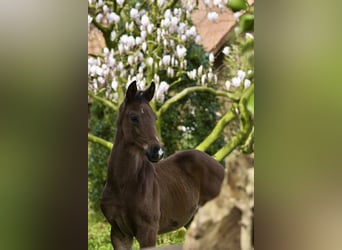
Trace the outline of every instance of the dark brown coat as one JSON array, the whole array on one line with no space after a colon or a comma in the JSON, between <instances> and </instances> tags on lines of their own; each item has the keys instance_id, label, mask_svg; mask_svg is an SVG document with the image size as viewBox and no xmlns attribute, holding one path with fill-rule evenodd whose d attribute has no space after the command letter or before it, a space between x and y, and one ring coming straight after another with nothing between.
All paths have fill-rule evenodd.
<instances>
[{"instance_id":1,"label":"dark brown coat","mask_svg":"<svg viewBox=\"0 0 342 250\"><path fill-rule=\"evenodd\" d=\"M156 242L156 235L180 228L189 222L199 206L218 195L224 176L223 167L215 160L205 153L195 150L180 151L163 160L159 161L162 156L162 148L158 139L155 126L155 116L149 104L154 94L154 83L145 91L137 91L136 83L132 82L128 88L125 100L120 107L117 123L117 131L113 149L109 160L107 181L102 195L101 208L111 227L111 239L115 250L123 249L131 249L134 236L142 247L154 246Z\"/></svg>"}]
</instances>

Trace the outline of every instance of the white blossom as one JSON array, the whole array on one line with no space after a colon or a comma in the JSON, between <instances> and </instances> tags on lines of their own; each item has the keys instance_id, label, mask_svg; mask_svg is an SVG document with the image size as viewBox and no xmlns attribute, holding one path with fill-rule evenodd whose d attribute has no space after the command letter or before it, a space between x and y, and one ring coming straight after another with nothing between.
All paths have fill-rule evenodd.
<instances>
[{"instance_id":1,"label":"white blossom","mask_svg":"<svg viewBox=\"0 0 342 250\"><path fill-rule=\"evenodd\" d=\"M183 43L184 42L187 40L187 36L185 35L181 35L181 39Z\"/></svg>"},{"instance_id":2,"label":"white blossom","mask_svg":"<svg viewBox=\"0 0 342 250\"><path fill-rule=\"evenodd\" d=\"M108 13L107 18L110 24L111 23L113 22L118 23L120 20L120 16L119 16L115 13L113 12L109 14Z\"/></svg>"},{"instance_id":3,"label":"white blossom","mask_svg":"<svg viewBox=\"0 0 342 250\"><path fill-rule=\"evenodd\" d=\"M111 88L112 87L114 91L116 91L118 86L118 82L114 79L111 84Z\"/></svg>"},{"instance_id":4,"label":"white blossom","mask_svg":"<svg viewBox=\"0 0 342 250\"><path fill-rule=\"evenodd\" d=\"M103 14L101 13L99 13L95 18L95 19L98 23L101 22L102 18L103 18Z\"/></svg>"},{"instance_id":5,"label":"white blossom","mask_svg":"<svg viewBox=\"0 0 342 250\"><path fill-rule=\"evenodd\" d=\"M231 85L231 83L228 79L225 83L226 89L229 90Z\"/></svg>"},{"instance_id":6,"label":"white blossom","mask_svg":"<svg viewBox=\"0 0 342 250\"><path fill-rule=\"evenodd\" d=\"M116 1L119 6L123 6L124 2L124 0L116 0Z\"/></svg>"},{"instance_id":7,"label":"white blossom","mask_svg":"<svg viewBox=\"0 0 342 250\"><path fill-rule=\"evenodd\" d=\"M164 4L165 4L166 0L158 0L158 5L160 9Z\"/></svg>"},{"instance_id":8,"label":"white blossom","mask_svg":"<svg viewBox=\"0 0 342 250\"><path fill-rule=\"evenodd\" d=\"M145 79L139 80L137 78L137 87L139 90L143 90L144 89L146 84Z\"/></svg>"},{"instance_id":9,"label":"white blossom","mask_svg":"<svg viewBox=\"0 0 342 250\"><path fill-rule=\"evenodd\" d=\"M130 15L131 19L135 19L139 17L139 11L137 9L133 8L130 10Z\"/></svg>"},{"instance_id":10,"label":"white blossom","mask_svg":"<svg viewBox=\"0 0 342 250\"><path fill-rule=\"evenodd\" d=\"M103 52L104 56L108 56L109 52L109 50L106 46L103 50Z\"/></svg>"},{"instance_id":11,"label":"white blossom","mask_svg":"<svg viewBox=\"0 0 342 250\"><path fill-rule=\"evenodd\" d=\"M142 44L142 50L145 52L147 48L147 44L148 43L144 42Z\"/></svg>"},{"instance_id":12,"label":"white blossom","mask_svg":"<svg viewBox=\"0 0 342 250\"><path fill-rule=\"evenodd\" d=\"M249 33L246 33L246 38L249 39L254 39L254 38L253 34Z\"/></svg>"},{"instance_id":13,"label":"white blossom","mask_svg":"<svg viewBox=\"0 0 342 250\"><path fill-rule=\"evenodd\" d=\"M144 29L143 31L141 31L140 35L143 40L145 40L147 35L147 33Z\"/></svg>"},{"instance_id":14,"label":"white blossom","mask_svg":"<svg viewBox=\"0 0 342 250\"><path fill-rule=\"evenodd\" d=\"M109 7L106 5L105 5L101 8L103 9L103 13L108 13L109 11Z\"/></svg>"},{"instance_id":15,"label":"white blossom","mask_svg":"<svg viewBox=\"0 0 342 250\"><path fill-rule=\"evenodd\" d=\"M167 69L167 75L172 78L173 76L174 78L174 72L173 68L169 67Z\"/></svg>"},{"instance_id":16,"label":"white blossom","mask_svg":"<svg viewBox=\"0 0 342 250\"><path fill-rule=\"evenodd\" d=\"M171 19L171 27L173 31L177 30L177 25L179 21L180 20L176 17L174 15Z\"/></svg>"},{"instance_id":17,"label":"white blossom","mask_svg":"<svg viewBox=\"0 0 342 250\"><path fill-rule=\"evenodd\" d=\"M138 36L138 37L135 38L135 43L136 45L140 45L142 42L142 38Z\"/></svg>"},{"instance_id":18,"label":"white blossom","mask_svg":"<svg viewBox=\"0 0 342 250\"><path fill-rule=\"evenodd\" d=\"M159 84L160 80L160 79L159 75L155 74L154 75L154 80L156 84Z\"/></svg>"},{"instance_id":19,"label":"white blossom","mask_svg":"<svg viewBox=\"0 0 342 250\"><path fill-rule=\"evenodd\" d=\"M187 72L188 77L193 80L196 78L196 69L191 70L193 71Z\"/></svg>"},{"instance_id":20,"label":"white blossom","mask_svg":"<svg viewBox=\"0 0 342 250\"><path fill-rule=\"evenodd\" d=\"M206 74L202 75L201 80L201 84L204 85L206 80L206 75L204 75Z\"/></svg>"},{"instance_id":21,"label":"white blossom","mask_svg":"<svg viewBox=\"0 0 342 250\"><path fill-rule=\"evenodd\" d=\"M123 44L119 43L121 44L118 44L118 49L120 54L123 54L124 50L124 48Z\"/></svg>"},{"instance_id":22,"label":"white blossom","mask_svg":"<svg viewBox=\"0 0 342 250\"><path fill-rule=\"evenodd\" d=\"M129 31L133 32L134 28L134 22L133 21L129 24L128 29Z\"/></svg>"},{"instance_id":23,"label":"white blossom","mask_svg":"<svg viewBox=\"0 0 342 250\"><path fill-rule=\"evenodd\" d=\"M196 37L197 34L195 26L190 27L192 28L186 30L186 36L189 37Z\"/></svg>"},{"instance_id":24,"label":"white blossom","mask_svg":"<svg viewBox=\"0 0 342 250\"><path fill-rule=\"evenodd\" d=\"M199 65L198 71L198 75L201 76L202 74L203 68L202 64L200 67Z\"/></svg>"},{"instance_id":25,"label":"white blossom","mask_svg":"<svg viewBox=\"0 0 342 250\"><path fill-rule=\"evenodd\" d=\"M241 83L241 79L237 77L233 77L232 80L232 85L235 87L239 87Z\"/></svg>"},{"instance_id":26,"label":"white blossom","mask_svg":"<svg viewBox=\"0 0 342 250\"><path fill-rule=\"evenodd\" d=\"M134 59L132 55L129 55L127 59L128 63L131 65L135 64L134 63Z\"/></svg>"},{"instance_id":27,"label":"white blossom","mask_svg":"<svg viewBox=\"0 0 342 250\"><path fill-rule=\"evenodd\" d=\"M164 55L162 59L162 63L166 66L170 65L171 60L171 56L169 55Z\"/></svg>"},{"instance_id":28,"label":"white blossom","mask_svg":"<svg viewBox=\"0 0 342 250\"><path fill-rule=\"evenodd\" d=\"M140 74L142 74L144 70L145 66L143 63L141 66L140 65L138 70Z\"/></svg>"},{"instance_id":29,"label":"white blossom","mask_svg":"<svg viewBox=\"0 0 342 250\"><path fill-rule=\"evenodd\" d=\"M244 82L244 87L245 89L249 87L251 83L252 82L248 79L245 79Z\"/></svg>"},{"instance_id":30,"label":"white blossom","mask_svg":"<svg viewBox=\"0 0 342 250\"><path fill-rule=\"evenodd\" d=\"M214 74L213 78L214 76L214 83L216 84L218 80L218 78L216 74Z\"/></svg>"},{"instance_id":31,"label":"white blossom","mask_svg":"<svg viewBox=\"0 0 342 250\"><path fill-rule=\"evenodd\" d=\"M154 58L150 57L146 59L147 64L151 67L153 64L153 59Z\"/></svg>"},{"instance_id":32,"label":"white blossom","mask_svg":"<svg viewBox=\"0 0 342 250\"><path fill-rule=\"evenodd\" d=\"M170 19L168 18L166 18L162 20L161 23L161 27L166 28L168 28L169 27L171 23L170 24Z\"/></svg>"},{"instance_id":33,"label":"white blossom","mask_svg":"<svg viewBox=\"0 0 342 250\"><path fill-rule=\"evenodd\" d=\"M226 46L226 48L225 46L222 52L227 56L230 52L230 47Z\"/></svg>"},{"instance_id":34,"label":"white blossom","mask_svg":"<svg viewBox=\"0 0 342 250\"><path fill-rule=\"evenodd\" d=\"M162 81L157 89L156 94L156 98L159 102L163 102L165 98L165 94L168 90L169 86L165 81Z\"/></svg>"},{"instance_id":35,"label":"white blossom","mask_svg":"<svg viewBox=\"0 0 342 250\"><path fill-rule=\"evenodd\" d=\"M114 67L116 64L116 59L112 56L108 58L108 63L109 67Z\"/></svg>"},{"instance_id":36,"label":"white blossom","mask_svg":"<svg viewBox=\"0 0 342 250\"><path fill-rule=\"evenodd\" d=\"M237 74L239 79L242 81L242 79L243 81L246 75L246 73L242 70L238 70Z\"/></svg>"},{"instance_id":37,"label":"white blossom","mask_svg":"<svg viewBox=\"0 0 342 250\"><path fill-rule=\"evenodd\" d=\"M116 33L114 29L111 33L110 37L111 41L114 41L116 37Z\"/></svg>"},{"instance_id":38,"label":"white blossom","mask_svg":"<svg viewBox=\"0 0 342 250\"><path fill-rule=\"evenodd\" d=\"M167 19L171 18L172 14L170 9L167 9L164 14L164 18Z\"/></svg>"},{"instance_id":39,"label":"white blossom","mask_svg":"<svg viewBox=\"0 0 342 250\"><path fill-rule=\"evenodd\" d=\"M113 95L114 102L115 101L119 100L118 99L118 93L116 91Z\"/></svg>"},{"instance_id":40,"label":"white blossom","mask_svg":"<svg viewBox=\"0 0 342 250\"><path fill-rule=\"evenodd\" d=\"M123 71L124 67L123 63L124 62L120 61L117 67L117 68L119 71Z\"/></svg>"},{"instance_id":41,"label":"white blossom","mask_svg":"<svg viewBox=\"0 0 342 250\"><path fill-rule=\"evenodd\" d=\"M233 15L233 16L236 20L240 20L239 19L242 14L241 12L235 12Z\"/></svg>"},{"instance_id":42,"label":"white blossom","mask_svg":"<svg viewBox=\"0 0 342 250\"><path fill-rule=\"evenodd\" d=\"M213 53L210 53L209 56L209 60L212 64L214 62L215 58Z\"/></svg>"},{"instance_id":43,"label":"white blossom","mask_svg":"<svg viewBox=\"0 0 342 250\"><path fill-rule=\"evenodd\" d=\"M146 28L150 23L148 16L146 15L147 14L143 15L141 19L141 23L144 28Z\"/></svg>"},{"instance_id":44,"label":"white blossom","mask_svg":"<svg viewBox=\"0 0 342 250\"><path fill-rule=\"evenodd\" d=\"M218 18L218 14L215 12L209 12L207 16L208 20L211 21L216 21Z\"/></svg>"},{"instance_id":45,"label":"white blossom","mask_svg":"<svg viewBox=\"0 0 342 250\"><path fill-rule=\"evenodd\" d=\"M213 4L216 6L220 5L221 4L221 0L213 0Z\"/></svg>"},{"instance_id":46,"label":"white blossom","mask_svg":"<svg viewBox=\"0 0 342 250\"><path fill-rule=\"evenodd\" d=\"M98 83L99 83L103 85L105 83L105 79L101 76L100 75L97 79Z\"/></svg>"},{"instance_id":47,"label":"white blossom","mask_svg":"<svg viewBox=\"0 0 342 250\"><path fill-rule=\"evenodd\" d=\"M178 58L183 58L186 54L187 50L184 46L180 45L177 45L176 49L176 53Z\"/></svg>"},{"instance_id":48,"label":"white blossom","mask_svg":"<svg viewBox=\"0 0 342 250\"><path fill-rule=\"evenodd\" d=\"M96 70L96 72L95 72L98 76L102 76L103 74L103 69L101 67L97 67Z\"/></svg>"},{"instance_id":49,"label":"white blossom","mask_svg":"<svg viewBox=\"0 0 342 250\"><path fill-rule=\"evenodd\" d=\"M153 29L153 25L151 24L150 23L147 27L147 32L150 34L152 34Z\"/></svg>"}]
</instances>

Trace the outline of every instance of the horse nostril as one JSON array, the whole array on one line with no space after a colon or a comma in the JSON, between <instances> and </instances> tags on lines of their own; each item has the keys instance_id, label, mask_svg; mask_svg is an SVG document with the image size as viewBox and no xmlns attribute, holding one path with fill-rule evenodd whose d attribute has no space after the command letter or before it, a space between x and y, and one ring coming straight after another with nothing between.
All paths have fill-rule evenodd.
<instances>
[{"instance_id":1,"label":"horse nostril","mask_svg":"<svg viewBox=\"0 0 342 250\"><path fill-rule=\"evenodd\" d=\"M146 153L150 161L154 162L158 162L163 156L164 155L164 151L159 145L156 145L152 146L152 147L148 149Z\"/></svg>"}]
</instances>

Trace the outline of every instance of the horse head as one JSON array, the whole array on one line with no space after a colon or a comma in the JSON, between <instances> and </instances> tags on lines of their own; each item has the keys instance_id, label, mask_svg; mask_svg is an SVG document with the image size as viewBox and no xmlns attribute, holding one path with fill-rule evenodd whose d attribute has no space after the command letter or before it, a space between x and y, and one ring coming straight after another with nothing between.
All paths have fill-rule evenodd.
<instances>
[{"instance_id":1,"label":"horse head","mask_svg":"<svg viewBox=\"0 0 342 250\"><path fill-rule=\"evenodd\" d=\"M136 81L133 81L129 86L126 92L125 100L120 107L118 121L119 121L118 128L121 126L122 129L123 139L127 145L132 145L140 152L144 152L150 162L158 162L163 157L164 153L155 127L156 116L149 104L154 95L155 89L155 85L152 81L149 88L144 91L138 91Z\"/></svg>"}]
</instances>

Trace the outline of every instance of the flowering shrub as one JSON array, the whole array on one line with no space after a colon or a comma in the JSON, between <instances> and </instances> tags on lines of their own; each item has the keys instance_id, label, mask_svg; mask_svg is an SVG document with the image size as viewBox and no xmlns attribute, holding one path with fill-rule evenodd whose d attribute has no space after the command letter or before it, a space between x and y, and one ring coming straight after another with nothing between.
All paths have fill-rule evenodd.
<instances>
[{"instance_id":1,"label":"flowering shrub","mask_svg":"<svg viewBox=\"0 0 342 250\"><path fill-rule=\"evenodd\" d=\"M194 6L190 3L185 8L169 8L176 3L163 0L138 2L124 1L89 1L92 15L88 15L88 24L92 23L103 33L107 47L103 51L103 55L93 55L88 58L88 84L89 90L96 94L103 91L105 97L115 103L121 103L126 85L135 79L140 89L144 89L152 80L156 85L156 94L155 101L161 103L165 102L165 95L171 87L179 82L183 77L187 76L193 80L197 80L203 86L218 80L213 74L211 68L204 68L202 65L188 73L186 54L190 45L200 40L195 27L189 22L190 12Z\"/></svg>"}]
</instances>

